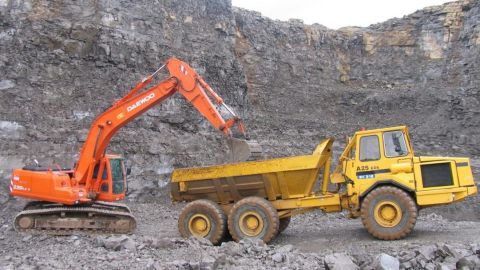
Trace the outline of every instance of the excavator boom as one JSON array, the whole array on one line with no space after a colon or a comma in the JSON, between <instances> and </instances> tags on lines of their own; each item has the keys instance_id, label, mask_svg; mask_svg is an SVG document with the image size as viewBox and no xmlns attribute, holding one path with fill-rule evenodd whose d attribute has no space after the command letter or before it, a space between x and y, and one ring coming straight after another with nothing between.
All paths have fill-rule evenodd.
<instances>
[{"instance_id":1,"label":"excavator boom","mask_svg":"<svg viewBox=\"0 0 480 270\"><path fill-rule=\"evenodd\" d=\"M92 124L75 171L74 178L80 183L85 183L90 178L95 166L104 154L106 149L109 144L112 137L122 127L154 106L178 92L186 98L215 128L230 136L230 130L233 125L240 123L240 131L245 132L240 120L235 114L231 111L233 117L226 120L222 117L209 97L204 89L209 89L208 91L218 104L223 105L223 100L204 81L189 65L175 58L171 58L165 65L170 74L170 78L163 81L143 92L139 93L139 91L147 86L153 79L153 74L143 80L135 87L125 97L118 101L109 109L97 117Z\"/></svg>"}]
</instances>

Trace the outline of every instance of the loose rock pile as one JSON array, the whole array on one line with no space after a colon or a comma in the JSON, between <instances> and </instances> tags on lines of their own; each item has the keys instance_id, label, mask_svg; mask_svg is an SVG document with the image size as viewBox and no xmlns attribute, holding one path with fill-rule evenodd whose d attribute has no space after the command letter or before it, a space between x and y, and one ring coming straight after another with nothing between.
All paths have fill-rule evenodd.
<instances>
[{"instance_id":1,"label":"loose rock pile","mask_svg":"<svg viewBox=\"0 0 480 270\"><path fill-rule=\"evenodd\" d=\"M210 242L193 238L183 239L179 237L176 218L182 206L167 203L155 204L129 204L138 221L138 227L133 235L87 235L81 234L64 237L60 236L21 234L12 230L11 221L21 204L13 203L8 207L3 208L3 215L0 219L0 269L177 269L369 269L463 269L480 269L480 222L472 222L450 221L437 214L420 215L415 232L406 239L392 242L374 240L363 228L360 221L346 219L342 214L326 215L319 212L311 212L304 215L294 217L288 228L269 245L259 241L224 242L218 246L212 246Z\"/></svg>"}]
</instances>

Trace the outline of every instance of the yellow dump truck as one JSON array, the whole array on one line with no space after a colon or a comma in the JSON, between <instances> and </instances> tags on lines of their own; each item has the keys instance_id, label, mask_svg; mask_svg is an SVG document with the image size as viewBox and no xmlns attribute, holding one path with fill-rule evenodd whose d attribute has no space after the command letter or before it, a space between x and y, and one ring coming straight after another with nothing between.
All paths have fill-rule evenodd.
<instances>
[{"instance_id":1,"label":"yellow dump truck","mask_svg":"<svg viewBox=\"0 0 480 270\"><path fill-rule=\"evenodd\" d=\"M185 201L189 202L181 212L178 222L180 234L184 237L193 236L207 238L214 244L219 244L228 233L236 241L246 238L260 238L267 243L288 226L291 216L315 209L320 209L326 212L337 212L347 210L352 218L360 217L367 231L376 238L386 240L401 239L410 233L415 225L419 209L432 206L448 204L476 194L477 190L468 158L415 156L406 126L358 131L350 138L334 172L330 173L333 138L327 139L319 144L311 155L307 155L206 167L177 169L172 173L171 194L173 201Z\"/></svg>"}]
</instances>

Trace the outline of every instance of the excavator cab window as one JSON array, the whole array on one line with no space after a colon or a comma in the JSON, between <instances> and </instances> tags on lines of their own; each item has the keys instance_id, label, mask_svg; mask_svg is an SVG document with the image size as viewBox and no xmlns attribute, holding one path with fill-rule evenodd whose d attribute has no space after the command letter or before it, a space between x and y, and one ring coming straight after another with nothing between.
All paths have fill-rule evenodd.
<instances>
[{"instance_id":1,"label":"excavator cab window","mask_svg":"<svg viewBox=\"0 0 480 270\"><path fill-rule=\"evenodd\" d=\"M124 168L123 159L110 159L110 164L112 179L112 192L115 194L119 194L124 193L125 189L125 181Z\"/></svg>"}]
</instances>

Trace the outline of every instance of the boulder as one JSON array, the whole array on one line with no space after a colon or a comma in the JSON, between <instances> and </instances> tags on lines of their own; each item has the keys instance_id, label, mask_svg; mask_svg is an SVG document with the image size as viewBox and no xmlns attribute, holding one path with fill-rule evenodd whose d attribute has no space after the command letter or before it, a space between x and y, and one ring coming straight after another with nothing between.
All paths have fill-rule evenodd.
<instances>
[{"instance_id":1,"label":"boulder","mask_svg":"<svg viewBox=\"0 0 480 270\"><path fill-rule=\"evenodd\" d=\"M121 235L119 236L114 236L104 237L100 236L96 238L96 242L97 246L104 247L105 249L117 251L124 249L132 251L136 251L136 244L134 240L129 237L125 235Z\"/></svg>"},{"instance_id":2,"label":"boulder","mask_svg":"<svg viewBox=\"0 0 480 270\"><path fill-rule=\"evenodd\" d=\"M372 267L377 270L398 270L400 267L400 261L396 258L384 253L378 255L375 259Z\"/></svg>"},{"instance_id":3,"label":"boulder","mask_svg":"<svg viewBox=\"0 0 480 270\"><path fill-rule=\"evenodd\" d=\"M354 262L351 257L344 253L336 253L325 256L324 263L326 269L329 270L356 270L360 268L354 263Z\"/></svg>"}]
</instances>

